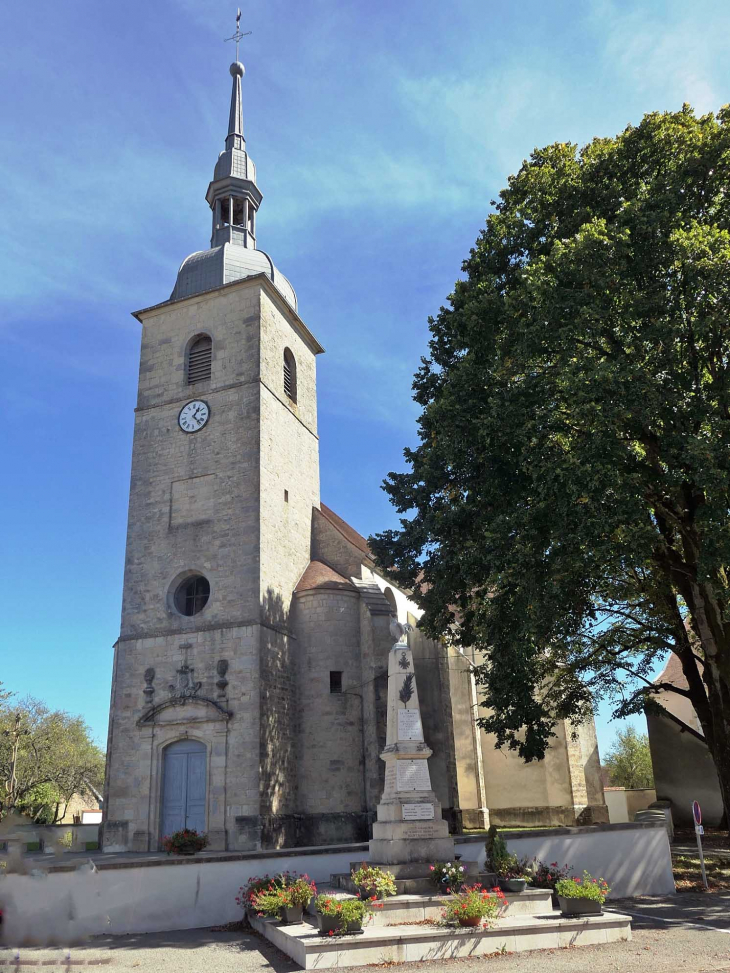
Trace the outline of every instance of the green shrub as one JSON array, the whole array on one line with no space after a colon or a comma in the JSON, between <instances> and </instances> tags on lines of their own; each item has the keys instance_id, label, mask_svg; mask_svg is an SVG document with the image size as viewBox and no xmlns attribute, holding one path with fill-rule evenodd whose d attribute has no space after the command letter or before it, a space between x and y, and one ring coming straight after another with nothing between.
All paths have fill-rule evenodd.
<instances>
[{"instance_id":1,"label":"green shrub","mask_svg":"<svg viewBox=\"0 0 730 973\"><path fill-rule=\"evenodd\" d=\"M486 926L497 917L505 902L505 898L501 890L495 890L494 894L489 894L481 885L477 884L473 886L464 886L461 892L455 895L451 899L443 901L442 919L448 922L454 923L462 919L478 918L485 921Z\"/></svg>"},{"instance_id":2,"label":"green shrub","mask_svg":"<svg viewBox=\"0 0 730 973\"><path fill-rule=\"evenodd\" d=\"M397 895L397 887L393 874L376 866L371 866L362 861L360 868L351 872L351 878L354 884L379 898Z\"/></svg>"},{"instance_id":3,"label":"green shrub","mask_svg":"<svg viewBox=\"0 0 730 973\"><path fill-rule=\"evenodd\" d=\"M603 903L610 889L603 878L594 878L585 870L582 879L574 877L561 879L556 883L555 890L558 895L567 898L585 898Z\"/></svg>"}]
</instances>

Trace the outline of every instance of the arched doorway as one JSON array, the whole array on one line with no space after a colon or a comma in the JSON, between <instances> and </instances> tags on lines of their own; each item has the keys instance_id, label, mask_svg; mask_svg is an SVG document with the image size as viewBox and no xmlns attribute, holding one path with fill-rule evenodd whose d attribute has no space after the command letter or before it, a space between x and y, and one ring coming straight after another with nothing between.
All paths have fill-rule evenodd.
<instances>
[{"instance_id":1,"label":"arched doorway","mask_svg":"<svg viewBox=\"0 0 730 973\"><path fill-rule=\"evenodd\" d=\"M184 828L193 829L203 833L206 829L206 796L207 756L206 747L200 742L189 740L181 740L170 745L164 750L163 765L161 811L161 836L164 837Z\"/></svg>"}]
</instances>

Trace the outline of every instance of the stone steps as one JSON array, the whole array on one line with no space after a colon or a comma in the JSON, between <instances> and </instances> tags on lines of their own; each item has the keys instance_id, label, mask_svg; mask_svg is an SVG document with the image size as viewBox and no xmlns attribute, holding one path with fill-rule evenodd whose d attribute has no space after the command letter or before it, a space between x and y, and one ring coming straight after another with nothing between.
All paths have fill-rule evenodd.
<instances>
[{"instance_id":1,"label":"stone steps","mask_svg":"<svg viewBox=\"0 0 730 973\"><path fill-rule=\"evenodd\" d=\"M398 896L409 895L434 895L434 884L428 873L430 867L423 863L412 862L408 863L383 865L382 867L394 875ZM465 879L468 884L480 883L484 888L493 888L497 883L496 874L478 871L477 862L459 861L467 870ZM349 873L340 873L331 876L330 881L332 886L353 893L358 890L352 881ZM360 862L352 862L351 871L355 870L360 866Z\"/></svg>"},{"instance_id":2,"label":"stone steps","mask_svg":"<svg viewBox=\"0 0 730 973\"><path fill-rule=\"evenodd\" d=\"M251 918L252 926L304 969L316 969L453 958L540 949L552 949L601 944L631 939L631 918L620 913L606 912L600 916L563 918L556 911L539 915L523 915L499 919L491 928L478 930L436 926L402 925L369 925L359 934L328 937L320 936L311 920L286 926L273 919Z\"/></svg>"},{"instance_id":3,"label":"stone steps","mask_svg":"<svg viewBox=\"0 0 730 973\"><path fill-rule=\"evenodd\" d=\"M440 919L443 908L442 902L446 897L438 895L431 886L427 894L400 895L382 900L382 907L374 912L372 925L382 926L402 922L409 922ZM502 914L506 916L545 914L552 912L551 895L550 890L528 889L522 893L505 893L506 907ZM351 890L335 886L331 888L321 886L318 892L331 894L335 898L353 898ZM314 916L314 899L307 911Z\"/></svg>"}]
</instances>

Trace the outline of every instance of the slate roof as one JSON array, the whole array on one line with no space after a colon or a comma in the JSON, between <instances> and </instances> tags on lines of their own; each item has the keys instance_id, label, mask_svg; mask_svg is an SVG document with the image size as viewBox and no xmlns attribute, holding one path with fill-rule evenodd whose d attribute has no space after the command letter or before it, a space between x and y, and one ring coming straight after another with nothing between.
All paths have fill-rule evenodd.
<instances>
[{"instance_id":1,"label":"slate roof","mask_svg":"<svg viewBox=\"0 0 730 973\"><path fill-rule=\"evenodd\" d=\"M354 585L347 579L319 560L312 560L294 589L295 593L316 589L331 589L355 591Z\"/></svg>"},{"instance_id":2,"label":"slate roof","mask_svg":"<svg viewBox=\"0 0 730 973\"><path fill-rule=\"evenodd\" d=\"M364 537L328 507L324 503L320 503L320 508L321 512L327 521L344 536L347 541L358 549L363 553L372 561L373 556Z\"/></svg>"}]
</instances>

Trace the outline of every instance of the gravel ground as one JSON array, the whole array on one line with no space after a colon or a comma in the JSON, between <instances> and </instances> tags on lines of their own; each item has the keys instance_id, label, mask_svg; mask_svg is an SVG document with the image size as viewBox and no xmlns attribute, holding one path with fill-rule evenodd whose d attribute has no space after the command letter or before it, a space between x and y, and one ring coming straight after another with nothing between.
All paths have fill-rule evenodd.
<instances>
[{"instance_id":1,"label":"gravel ground","mask_svg":"<svg viewBox=\"0 0 730 973\"><path fill-rule=\"evenodd\" d=\"M730 892L616 901L610 907L632 914L634 935L632 942L456 960L401 964L408 973L446 973L451 966L455 973L465 966L482 967L495 973L680 973L730 973ZM292 973L299 968L266 941L249 932L201 930L98 938L68 951L32 949L0 949L0 966L19 970L36 967L57 971L108 966L113 971L196 973L269 973Z\"/></svg>"}]
</instances>

